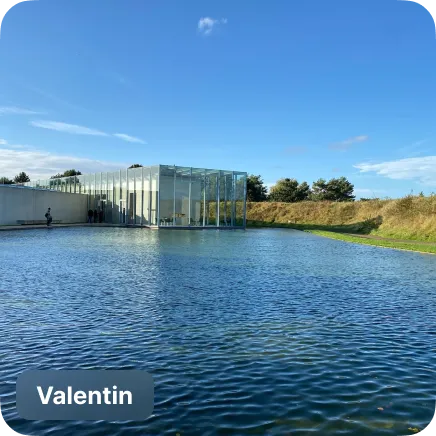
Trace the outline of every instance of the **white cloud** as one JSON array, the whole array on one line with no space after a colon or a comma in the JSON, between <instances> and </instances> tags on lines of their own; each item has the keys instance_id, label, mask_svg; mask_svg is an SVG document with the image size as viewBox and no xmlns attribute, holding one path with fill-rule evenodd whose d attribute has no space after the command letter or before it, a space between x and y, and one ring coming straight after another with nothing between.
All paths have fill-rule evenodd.
<instances>
[{"instance_id":1,"label":"white cloud","mask_svg":"<svg viewBox=\"0 0 436 436\"><path fill-rule=\"evenodd\" d=\"M139 138L131 136L126 134L117 133L112 135L127 142L135 143L146 144L146 142Z\"/></svg>"},{"instance_id":2,"label":"white cloud","mask_svg":"<svg viewBox=\"0 0 436 436\"><path fill-rule=\"evenodd\" d=\"M362 135L350 138L349 138L343 141L331 144L329 147L332 150L344 151L349 149L353 144L368 141L369 137L365 135Z\"/></svg>"},{"instance_id":3,"label":"white cloud","mask_svg":"<svg viewBox=\"0 0 436 436\"><path fill-rule=\"evenodd\" d=\"M403 159L378 163L361 163L353 166L358 169L362 173L374 172L377 174L395 180L415 180L425 185L432 186L436 185L436 156L426 156L424 157L420 157Z\"/></svg>"},{"instance_id":4,"label":"white cloud","mask_svg":"<svg viewBox=\"0 0 436 436\"><path fill-rule=\"evenodd\" d=\"M102 136L107 137L112 136L127 142L134 143L146 144L146 142L141 139L127 134L117 133L112 135L99 130L83 126L75 125L61 122L49 121L37 120L39 121L30 121L29 124L35 127L47 129L65 133L80 135Z\"/></svg>"},{"instance_id":5,"label":"white cloud","mask_svg":"<svg viewBox=\"0 0 436 436\"><path fill-rule=\"evenodd\" d=\"M73 134L83 135L102 136L108 136L108 134L98 130L90 128L77 125L69 124L61 122L49 121L45 121L40 120L40 121L30 121L31 126L62 132Z\"/></svg>"},{"instance_id":6,"label":"white cloud","mask_svg":"<svg viewBox=\"0 0 436 436\"><path fill-rule=\"evenodd\" d=\"M40 115L44 113L40 112L39 112L22 108L16 107L7 106L4 106L0 107L0 115Z\"/></svg>"},{"instance_id":7,"label":"white cloud","mask_svg":"<svg viewBox=\"0 0 436 436\"><path fill-rule=\"evenodd\" d=\"M198 26L198 31L204 35L210 35L216 26L222 24L227 24L228 20L225 18L218 20L219 19L214 19L210 17L204 17L199 19Z\"/></svg>"},{"instance_id":8,"label":"white cloud","mask_svg":"<svg viewBox=\"0 0 436 436\"><path fill-rule=\"evenodd\" d=\"M24 150L2 149L0 155L0 176L9 178L13 177L20 172L24 171L29 175L31 179L44 179L56 174L72 168L79 170L84 174L89 173L109 171L114 171L122 168L126 168L129 164L118 162L109 162L63 155L54 154L38 150Z\"/></svg>"}]
</instances>

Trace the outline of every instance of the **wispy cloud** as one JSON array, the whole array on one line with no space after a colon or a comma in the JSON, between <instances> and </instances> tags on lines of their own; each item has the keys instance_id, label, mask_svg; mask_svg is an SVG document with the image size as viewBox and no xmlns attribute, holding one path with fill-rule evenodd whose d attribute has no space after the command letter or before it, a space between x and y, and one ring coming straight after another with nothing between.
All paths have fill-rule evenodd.
<instances>
[{"instance_id":1,"label":"wispy cloud","mask_svg":"<svg viewBox=\"0 0 436 436\"><path fill-rule=\"evenodd\" d=\"M35 127L47 129L72 134L82 135L103 136L109 136L107 133L94 129L82 126L64 123L63 122L47 121L40 120L38 121L31 121L30 124Z\"/></svg>"},{"instance_id":2,"label":"wispy cloud","mask_svg":"<svg viewBox=\"0 0 436 436\"><path fill-rule=\"evenodd\" d=\"M1 106L0 109L0 115L40 115L45 113L41 112L40 112L27 109L13 106Z\"/></svg>"},{"instance_id":3,"label":"wispy cloud","mask_svg":"<svg viewBox=\"0 0 436 436\"><path fill-rule=\"evenodd\" d=\"M3 152L4 148L21 149L32 149L33 147L31 146L19 144L12 144L7 141L4 139L0 139L0 147L2 150Z\"/></svg>"},{"instance_id":4,"label":"wispy cloud","mask_svg":"<svg viewBox=\"0 0 436 436\"><path fill-rule=\"evenodd\" d=\"M35 127L66 133L78 135L84 135L97 136L108 137L112 136L127 142L134 143L146 144L145 140L126 134L118 133L114 134L110 134L96 129L83 126L53 121L35 120L28 123L34 127Z\"/></svg>"},{"instance_id":5,"label":"wispy cloud","mask_svg":"<svg viewBox=\"0 0 436 436\"><path fill-rule=\"evenodd\" d=\"M426 156L424 157L420 157L403 159L378 163L361 163L353 166L358 169L359 169L361 173L366 173L373 172L381 176L396 180L414 180L429 186L436 186L436 156Z\"/></svg>"},{"instance_id":6,"label":"wispy cloud","mask_svg":"<svg viewBox=\"0 0 436 436\"><path fill-rule=\"evenodd\" d=\"M68 169L75 168L79 170L83 173L89 173L109 171L114 171L128 166L128 164L120 162L110 162L76 157L65 155L52 154L44 151L36 150L25 150L4 149L2 148L0 156L0 175L7 177L13 177L20 172L24 171L29 175L31 179L43 179L48 178L55 174L61 173Z\"/></svg>"},{"instance_id":7,"label":"wispy cloud","mask_svg":"<svg viewBox=\"0 0 436 436\"><path fill-rule=\"evenodd\" d=\"M338 151L345 151L349 149L350 149L353 144L359 143L367 141L369 137L365 135L361 135L361 136L352 137L340 142L337 142L329 145L329 149L331 150Z\"/></svg>"},{"instance_id":8,"label":"wispy cloud","mask_svg":"<svg viewBox=\"0 0 436 436\"><path fill-rule=\"evenodd\" d=\"M139 138L125 134L117 133L112 135L127 142L136 143L145 144L147 143L143 140Z\"/></svg>"},{"instance_id":9,"label":"wispy cloud","mask_svg":"<svg viewBox=\"0 0 436 436\"><path fill-rule=\"evenodd\" d=\"M308 151L308 148L303 146L292 146L285 148L284 151L287 154L293 155L298 154L302 154Z\"/></svg>"},{"instance_id":10,"label":"wispy cloud","mask_svg":"<svg viewBox=\"0 0 436 436\"><path fill-rule=\"evenodd\" d=\"M201 34L206 35L206 36L211 34L216 27L220 25L227 24L228 20L226 18L220 19L216 19L209 17L204 17L199 19L198 26L198 30Z\"/></svg>"}]
</instances>

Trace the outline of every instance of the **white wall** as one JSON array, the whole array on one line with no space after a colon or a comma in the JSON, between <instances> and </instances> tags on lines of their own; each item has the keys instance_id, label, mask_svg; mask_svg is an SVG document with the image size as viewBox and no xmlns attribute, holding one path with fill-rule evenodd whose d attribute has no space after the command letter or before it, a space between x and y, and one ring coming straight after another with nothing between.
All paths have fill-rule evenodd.
<instances>
[{"instance_id":1,"label":"white wall","mask_svg":"<svg viewBox=\"0 0 436 436\"><path fill-rule=\"evenodd\" d=\"M5 185L0 185L0 225L16 225L18 220L45 220L44 216L49 206L53 220L60 220L64 223L79 223L87 221L87 195L65 193L54 191L13 187Z\"/></svg>"}]
</instances>

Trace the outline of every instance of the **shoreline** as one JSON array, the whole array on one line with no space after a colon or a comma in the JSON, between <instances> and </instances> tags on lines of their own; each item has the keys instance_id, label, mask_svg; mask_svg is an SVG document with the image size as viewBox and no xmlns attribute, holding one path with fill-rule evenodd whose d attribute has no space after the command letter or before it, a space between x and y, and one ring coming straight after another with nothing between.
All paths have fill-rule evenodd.
<instances>
[{"instance_id":1,"label":"shoreline","mask_svg":"<svg viewBox=\"0 0 436 436\"><path fill-rule=\"evenodd\" d=\"M252 225L247 222L247 229L269 229L273 228L282 229L288 229L310 233L314 235L340 241L383 248L393 249L423 254L427 254L436 255L436 242L413 240L401 240L392 238L380 237L373 235L350 233L344 233L339 231L329 230L319 230L311 228L317 226L308 224L309 225L281 224L269 223Z\"/></svg>"}]
</instances>

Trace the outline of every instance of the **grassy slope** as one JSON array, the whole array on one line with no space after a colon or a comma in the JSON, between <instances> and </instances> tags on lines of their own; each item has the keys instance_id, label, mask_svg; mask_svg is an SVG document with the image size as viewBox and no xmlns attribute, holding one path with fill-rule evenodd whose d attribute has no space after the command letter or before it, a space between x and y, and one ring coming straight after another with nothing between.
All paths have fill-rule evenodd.
<instances>
[{"instance_id":1,"label":"grassy slope","mask_svg":"<svg viewBox=\"0 0 436 436\"><path fill-rule=\"evenodd\" d=\"M390 248L395 248L436 254L436 196L424 197L409 196L394 200L374 200L362 202L343 203L325 202L277 203L247 203L247 225L251 227L286 227L308 231L318 235L345 241ZM352 234L371 235L379 237L410 241L406 242L387 240L367 239L350 235ZM418 242L435 242L435 245L425 245Z\"/></svg>"},{"instance_id":2,"label":"grassy slope","mask_svg":"<svg viewBox=\"0 0 436 436\"><path fill-rule=\"evenodd\" d=\"M328 231L347 233L366 234L389 238L417 241L429 241L436 242L436 196L424 197L409 196L394 200L374 200L362 202L339 203L329 202L272 203L247 203L247 224L251 226L278 226L290 227L305 230Z\"/></svg>"}]
</instances>

